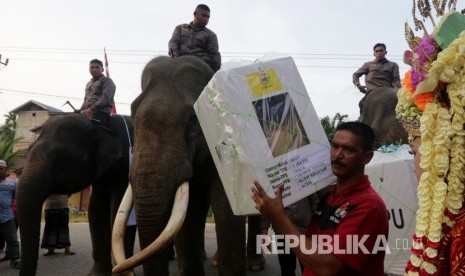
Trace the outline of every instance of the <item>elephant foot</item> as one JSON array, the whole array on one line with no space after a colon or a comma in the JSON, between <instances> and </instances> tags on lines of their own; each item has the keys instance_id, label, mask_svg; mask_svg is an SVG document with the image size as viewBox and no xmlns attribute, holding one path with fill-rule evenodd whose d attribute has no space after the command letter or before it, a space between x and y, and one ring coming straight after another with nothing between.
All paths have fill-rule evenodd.
<instances>
[{"instance_id":1,"label":"elephant foot","mask_svg":"<svg viewBox=\"0 0 465 276\"><path fill-rule=\"evenodd\" d=\"M249 271L259 271L264 269L265 267L266 261L263 255L261 254L255 255L249 256L247 258L247 266Z\"/></svg>"}]
</instances>

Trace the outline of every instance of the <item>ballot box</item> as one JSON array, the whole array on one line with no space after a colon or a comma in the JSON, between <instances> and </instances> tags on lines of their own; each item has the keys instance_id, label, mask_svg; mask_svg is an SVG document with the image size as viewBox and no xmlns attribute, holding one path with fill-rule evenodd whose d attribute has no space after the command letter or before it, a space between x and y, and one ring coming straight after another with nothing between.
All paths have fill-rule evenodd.
<instances>
[{"instance_id":1,"label":"ballot box","mask_svg":"<svg viewBox=\"0 0 465 276\"><path fill-rule=\"evenodd\" d=\"M234 214L238 215L259 214L251 197L252 181L257 178L270 196L274 197L276 188L284 184L284 191L282 195L283 203L287 206L321 189L334 182L335 178L331 171L329 155L330 145L292 57L280 55L269 55L257 60L235 60L223 64L221 69L216 73L193 105Z\"/></svg>"}]
</instances>

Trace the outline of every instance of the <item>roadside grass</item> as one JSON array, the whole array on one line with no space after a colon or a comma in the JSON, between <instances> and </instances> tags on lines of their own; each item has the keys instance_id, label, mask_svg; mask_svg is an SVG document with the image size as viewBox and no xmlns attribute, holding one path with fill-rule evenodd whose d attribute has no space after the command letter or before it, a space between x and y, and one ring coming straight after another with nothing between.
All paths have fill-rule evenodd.
<instances>
[{"instance_id":1,"label":"roadside grass","mask_svg":"<svg viewBox=\"0 0 465 276\"><path fill-rule=\"evenodd\" d=\"M209 223L215 223L215 221L213 213L211 207L210 207L208 212L207 215L206 222Z\"/></svg>"},{"instance_id":2,"label":"roadside grass","mask_svg":"<svg viewBox=\"0 0 465 276\"><path fill-rule=\"evenodd\" d=\"M70 213L69 218L69 223L77 223L88 222L88 216L86 211L84 214L74 214Z\"/></svg>"},{"instance_id":3,"label":"roadside grass","mask_svg":"<svg viewBox=\"0 0 465 276\"><path fill-rule=\"evenodd\" d=\"M87 211L83 214L74 214L70 213L69 216L69 223L81 223L85 222L86 224L88 221ZM45 223L44 215L42 214L41 222L44 223Z\"/></svg>"}]
</instances>

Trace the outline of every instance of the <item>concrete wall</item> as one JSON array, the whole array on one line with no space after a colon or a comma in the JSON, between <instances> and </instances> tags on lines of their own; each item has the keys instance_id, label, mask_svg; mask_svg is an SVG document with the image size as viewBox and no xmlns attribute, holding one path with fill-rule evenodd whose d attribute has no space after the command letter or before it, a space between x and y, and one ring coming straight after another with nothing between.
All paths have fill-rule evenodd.
<instances>
[{"instance_id":1,"label":"concrete wall","mask_svg":"<svg viewBox=\"0 0 465 276\"><path fill-rule=\"evenodd\" d=\"M22 111L17 115L16 124L15 138L23 137L14 147L14 151L20 150L27 149L30 144L35 141L37 137L36 133L31 132L31 129L35 128L43 124L49 117L49 111Z\"/></svg>"}]
</instances>

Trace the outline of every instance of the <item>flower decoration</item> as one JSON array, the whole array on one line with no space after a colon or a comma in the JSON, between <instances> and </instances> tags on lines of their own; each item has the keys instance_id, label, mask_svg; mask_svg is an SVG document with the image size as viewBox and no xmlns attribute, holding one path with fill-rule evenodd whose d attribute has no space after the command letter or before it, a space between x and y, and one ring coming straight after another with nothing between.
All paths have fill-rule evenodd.
<instances>
[{"instance_id":1,"label":"flower decoration","mask_svg":"<svg viewBox=\"0 0 465 276\"><path fill-rule=\"evenodd\" d=\"M455 12L456 0L444 1L439 6L439 1L433 1L433 5L441 19L431 35L427 33L422 22L415 17L417 2L420 15L424 18L432 18L429 0L414 1L413 15L416 28L426 32L422 38L416 37L406 23L405 33L411 54L404 54L404 58L411 67L402 81L402 87L398 93L397 116L409 133L409 140L420 135L422 141L419 151L421 155L420 166L424 171L419 181L418 192L418 202L419 208L416 213L416 225L413 245L411 249L412 254L406 266L406 275L436 275L438 271L439 252L442 239L454 225L456 217L464 202L465 160L465 86L465 31L465 16ZM454 23L462 21L462 25L448 22L449 17L453 18ZM450 7L449 12L444 11L446 6Z\"/></svg>"},{"instance_id":2,"label":"flower decoration","mask_svg":"<svg viewBox=\"0 0 465 276\"><path fill-rule=\"evenodd\" d=\"M420 111L424 111L425 109L426 104L431 103L433 103L435 99L435 94L434 94L431 92L426 92L428 93L423 93L418 95L414 97L414 103L418 108Z\"/></svg>"}]
</instances>

